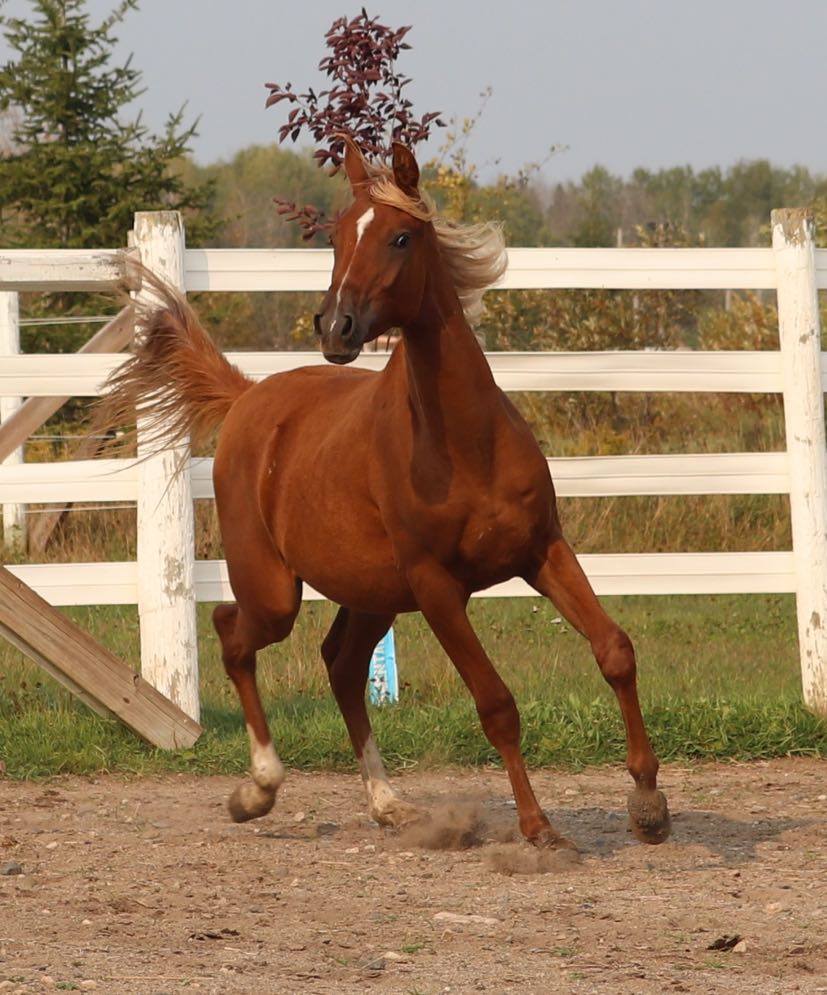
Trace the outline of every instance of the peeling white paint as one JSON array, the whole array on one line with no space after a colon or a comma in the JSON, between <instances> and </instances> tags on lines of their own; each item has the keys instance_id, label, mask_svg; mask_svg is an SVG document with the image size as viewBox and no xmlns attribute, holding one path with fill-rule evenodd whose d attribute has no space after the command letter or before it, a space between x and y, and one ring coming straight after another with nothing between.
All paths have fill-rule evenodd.
<instances>
[{"instance_id":1,"label":"peeling white paint","mask_svg":"<svg viewBox=\"0 0 827 995\"><path fill-rule=\"evenodd\" d=\"M827 453L821 373L821 348L813 221L801 210L773 211L773 245L777 274L777 286L786 433L790 486L790 503L796 583L796 601L804 699L808 706L827 717L827 628L820 623L827 615L827 544L823 541L827 530Z\"/></svg>"},{"instance_id":2,"label":"peeling white paint","mask_svg":"<svg viewBox=\"0 0 827 995\"><path fill-rule=\"evenodd\" d=\"M194 513L189 468L189 452L186 448L168 451L140 460L138 466L138 599L141 646L141 673L145 679L197 721L200 715L194 581ZM134 243L140 252L142 262L179 290L184 291L184 232L180 215L175 212L137 213L135 218ZM141 437L141 423L138 419L138 457L145 456L148 447ZM182 457L187 465L178 473Z\"/></svg>"},{"instance_id":3,"label":"peeling white paint","mask_svg":"<svg viewBox=\"0 0 827 995\"><path fill-rule=\"evenodd\" d=\"M20 351L18 294L11 292L0 292L0 363L4 356L17 355ZM16 555L26 550L26 507L22 504L7 502L0 505L0 518L3 528L3 546L7 554ZM23 398L18 396L0 396L0 423L11 417L19 409L23 402ZM19 465L23 463L23 447L19 446L4 461L5 465Z\"/></svg>"}]
</instances>

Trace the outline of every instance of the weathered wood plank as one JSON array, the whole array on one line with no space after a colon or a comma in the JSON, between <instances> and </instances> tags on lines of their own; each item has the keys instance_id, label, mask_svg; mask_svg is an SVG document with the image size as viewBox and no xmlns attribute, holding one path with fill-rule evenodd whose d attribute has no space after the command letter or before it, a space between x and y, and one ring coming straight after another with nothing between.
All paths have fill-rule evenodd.
<instances>
[{"instance_id":1,"label":"weathered wood plank","mask_svg":"<svg viewBox=\"0 0 827 995\"><path fill-rule=\"evenodd\" d=\"M19 249L0 251L0 291L40 291L44 292L65 291L100 291L115 290L127 283L131 289L137 289L138 271L127 266L130 256L136 256L131 250L111 249Z\"/></svg>"},{"instance_id":2,"label":"weathered wood plank","mask_svg":"<svg viewBox=\"0 0 827 995\"><path fill-rule=\"evenodd\" d=\"M0 633L87 704L101 714L112 714L150 743L163 749L176 749L193 745L202 732L201 727L180 709L157 691L127 665L33 591L4 567L0 566Z\"/></svg>"}]
</instances>

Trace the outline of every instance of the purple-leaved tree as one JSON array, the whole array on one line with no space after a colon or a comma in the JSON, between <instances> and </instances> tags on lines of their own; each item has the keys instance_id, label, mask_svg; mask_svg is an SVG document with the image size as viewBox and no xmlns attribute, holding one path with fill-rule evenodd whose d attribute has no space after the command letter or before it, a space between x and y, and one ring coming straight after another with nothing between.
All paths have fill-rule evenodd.
<instances>
[{"instance_id":1,"label":"purple-leaved tree","mask_svg":"<svg viewBox=\"0 0 827 995\"><path fill-rule=\"evenodd\" d=\"M343 160L345 135L351 137L369 159L389 156L392 141L399 141L412 148L429 138L432 126L445 127L439 112L429 112L417 117L405 92L412 80L397 71L396 61L401 51L412 47L404 40L411 26L394 29L380 23L378 17L370 17L363 7L360 14L349 20L343 17L336 20L325 35L325 45L329 52L319 63L319 69L328 77L329 87L316 93L312 87L298 94L291 84L268 83L267 107L286 102L290 107L285 123L279 128L279 142L297 142L303 133L309 134L318 147L314 154L319 165L337 171ZM316 206L275 198L279 212L300 225L306 240L332 223Z\"/></svg>"}]
</instances>

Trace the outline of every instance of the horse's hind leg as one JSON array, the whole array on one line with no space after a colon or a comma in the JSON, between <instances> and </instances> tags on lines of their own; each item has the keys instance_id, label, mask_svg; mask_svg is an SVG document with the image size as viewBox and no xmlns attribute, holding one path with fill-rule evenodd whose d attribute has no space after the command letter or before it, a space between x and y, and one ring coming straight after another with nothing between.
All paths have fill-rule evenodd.
<instances>
[{"instance_id":1,"label":"horse's hind leg","mask_svg":"<svg viewBox=\"0 0 827 995\"><path fill-rule=\"evenodd\" d=\"M539 804L530 783L520 748L520 718L514 698L487 655L471 625L466 612L468 595L441 566L432 562L423 564L408 572L408 579L423 615L472 695L485 735L502 757L513 791L521 833L536 846L574 849L573 844L554 829Z\"/></svg>"},{"instance_id":2,"label":"horse's hind leg","mask_svg":"<svg viewBox=\"0 0 827 995\"><path fill-rule=\"evenodd\" d=\"M629 796L628 807L632 829L638 838L647 843L660 843L668 837L670 830L670 819L665 797L657 788L658 761L650 744L639 705L636 684L636 664L633 646L628 636L603 610L568 543L560 536L549 547L546 561L535 575L526 578L540 593L551 599L558 609L581 634L588 638L601 672L617 696L627 733L627 766L636 783L636 787Z\"/></svg>"},{"instance_id":3,"label":"horse's hind leg","mask_svg":"<svg viewBox=\"0 0 827 995\"><path fill-rule=\"evenodd\" d=\"M224 666L237 691L242 707L250 743L251 761L250 780L242 782L234 791L228 801L228 809L233 820L239 822L263 816L273 807L278 789L284 778L284 769L274 748L256 683L256 651L287 636L291 630L300 605L300 591L296 582L286 576L282 585L276 585L276 594L281 586L284 596L282 604L271 605L267 611L253 611L235 604L218 605L213 612L213 623L221 641Z\"/></svg>"},{"instance_id":4,"label":"horse's hind leg","mask_svg":"<svg viewBox=\"0 0 827 995\"><path fill-rule=\"evenodd\" d=\"M340 608L321 649L334 695L342 713L360 768L367 795L371 817L381 825L398 826L422 816L421 812L398 797L389 783L380 754L375 744L365 702L365 693L371 656L375 647L391 626L394 616L362 613Z\"/></svg>"}]
</instances>

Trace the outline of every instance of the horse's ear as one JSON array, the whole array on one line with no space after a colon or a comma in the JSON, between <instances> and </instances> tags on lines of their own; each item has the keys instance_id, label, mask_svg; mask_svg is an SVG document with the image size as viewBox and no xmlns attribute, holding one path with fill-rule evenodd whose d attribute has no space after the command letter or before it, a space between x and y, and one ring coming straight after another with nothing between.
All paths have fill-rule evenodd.
<instances>
[{"instance_id":1,"label":"horse's ear","mask_svg":"<svg viewBox=\"0 0 827 995\"><path fill-rule=\"evenodd\" d=\"M405 146L397 141L392 143L392 164L395 183L403 192L412 196L418 196L419 168L412 152Z\"/></svg>"},{"instance_id":2,"label":"horse's ear","mask_svg":"<svg viewBox=\"0 0 827 995\"><path fill-rule=\"evenodd\" d=\"M353 140L349 137L345 136L344 141L345 145L344 166L345 171L352 188L355 190L357 186L368 181L369 177L367 166L361 152Z\"/></svg>"}]
</instances>

